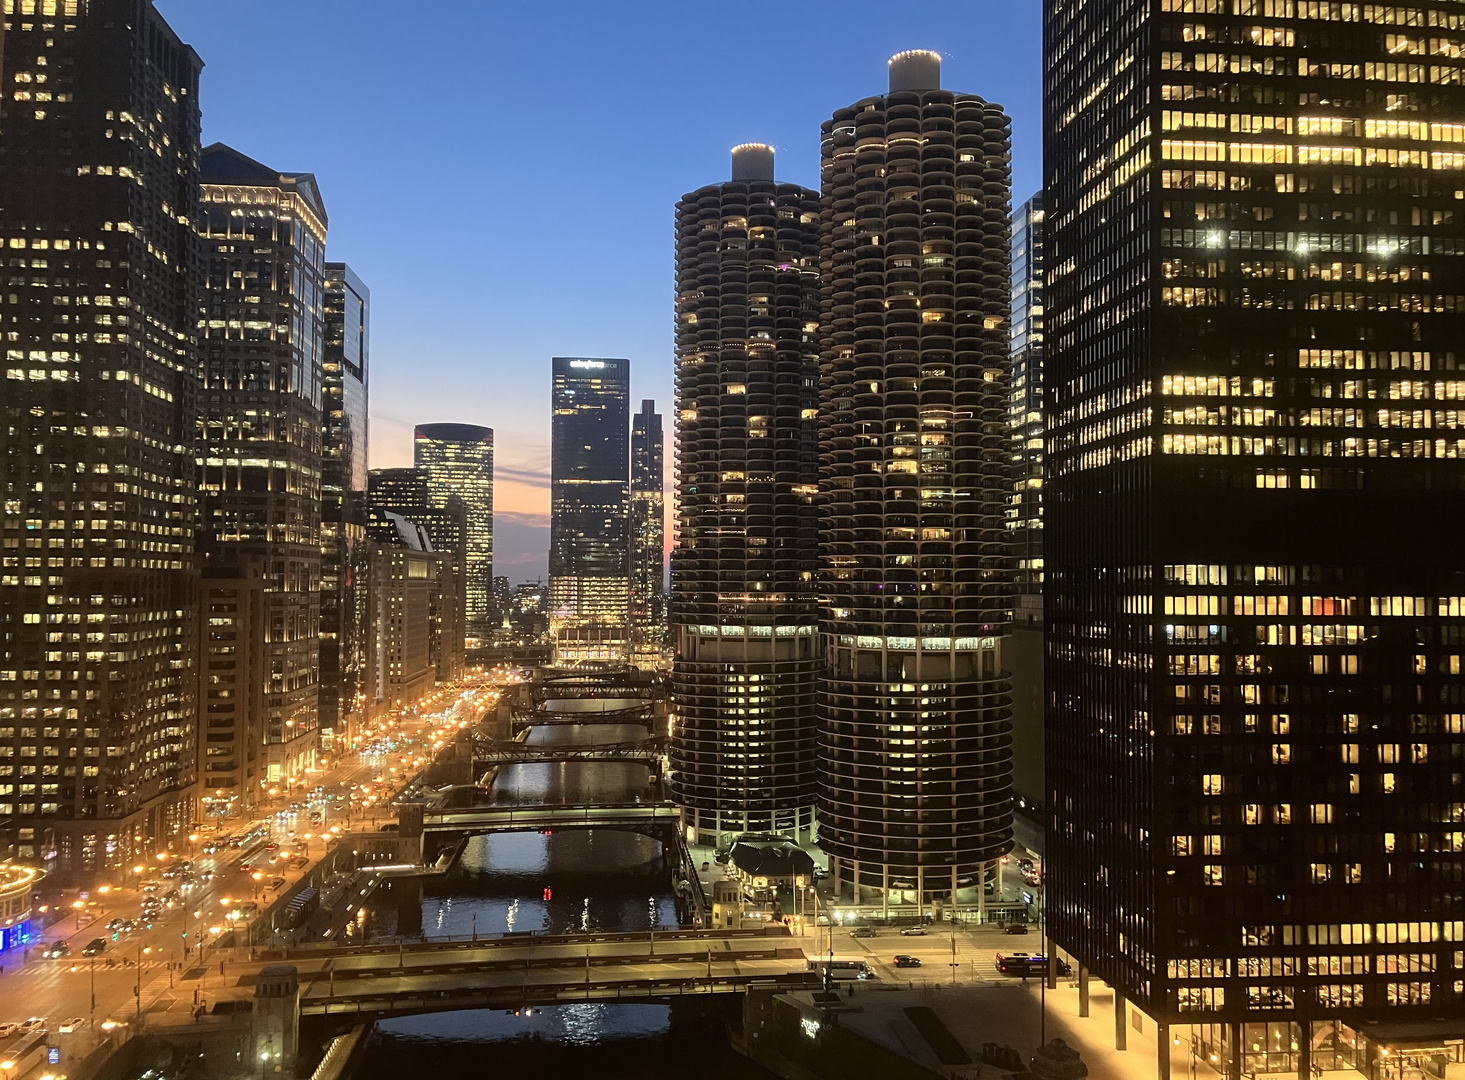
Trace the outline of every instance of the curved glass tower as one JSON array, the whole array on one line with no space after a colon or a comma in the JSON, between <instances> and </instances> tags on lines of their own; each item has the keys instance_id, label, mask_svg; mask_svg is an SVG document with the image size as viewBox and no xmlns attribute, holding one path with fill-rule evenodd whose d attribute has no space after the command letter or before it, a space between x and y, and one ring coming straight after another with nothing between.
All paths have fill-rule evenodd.
<instances>
[{"instance_id":1,"label":"curved glass tower","mask_svg":"<svg viewBox=\"0 0 1465 1080\"><path fill-rule=\"evenodd\" d=\"M999 105L940 88L940 57L911 51L890 60L890 92L841 109L823 125L820 432L825 668L819 687L821 738L820 840L842 891L857 901L873 886L890 902L932 900L978 884L979 870L1010 848L1010 686L1000 650L1010 617L1011 577L1004 535L1004 505L1009 494L1010 438L1007 428L1010 122Z\"/></svg>"},{"instance_id":2,"label":"curved glass tower","mask_svg":"<svg viewBox=\"0 0 1465 1080\"><path fill-rule=\"evenodd\" d=\"M678 516L679 543L672 557L672 629L676 646L671 788L698 843L745 832L774 830L802 838L811 836L815 795L817 633L816 570L818 196L811 190L774 181L772 148L752 143L732 150L732 180L687 193L676 209Z\"/></svg>"}]
</instances>

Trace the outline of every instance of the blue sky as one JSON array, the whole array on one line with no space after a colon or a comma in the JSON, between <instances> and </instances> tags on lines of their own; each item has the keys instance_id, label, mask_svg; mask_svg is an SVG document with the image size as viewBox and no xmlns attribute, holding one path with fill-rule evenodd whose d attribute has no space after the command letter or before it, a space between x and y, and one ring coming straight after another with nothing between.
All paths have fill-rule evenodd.
<instances>
[{"instance_id":1,"label":"blue sky","mask_svg":"<svg viewBox=\"0 0 1465 1080\"><path fill-rule=\"evenodd\" d=\"M672 379L672 208L685 191L728 178L728 148L742 141L767 141L778 149L778 178L818 188L818 126L837 108L886 89L886 59L904 48L930 48L944 54L943 85L1003 103L1014 119L1014 200L1024 198L1040 184L1040 6L1037 0L747 0L731 3L444 0L157 0L157 7L205 61L201 98L205 142L222 141L278 170L315 172L330 216L328 258L349 262L372 290L371 465L410 464L411 427L420 422L485 423L496 431L496 570L518 580L544 573L548 507L549 359L552 355L625 356L633 361L633 407L652 396L670 425Z\"/></svg>"}]
</instances>

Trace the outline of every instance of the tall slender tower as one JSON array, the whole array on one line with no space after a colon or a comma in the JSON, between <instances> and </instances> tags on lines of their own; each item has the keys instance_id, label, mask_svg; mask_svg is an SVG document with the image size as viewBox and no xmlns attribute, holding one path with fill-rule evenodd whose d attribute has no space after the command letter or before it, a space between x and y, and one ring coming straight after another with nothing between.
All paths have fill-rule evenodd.
<instances>
[{"instance_id":1,"label":"tall slender tower","mask_svg":"<svg viewBox=\"0 0 1465 1080\"><path fill-rule=\"evenodd\" d=\"M1041 625L1041 601L1043 574L1043 527L1042 504L1044 428L1042 408L1044 307L1042 295L1044 202L1040 191L1014 210L1011 220L1011 301L1010 334L1012 366L1009 410L1013 451L1012 497L1007 521L1015 570L1016 622L1026 626Z\"/></svg>"},{"instance_id":2,"label":"tall slender tower","mask_svg":"<svg viewBox=\"0 0 1465 1080\"><path fill-rule=\"evenodd\" d=\"M94 0L90 4L6 5L4 114L0 116L0 242L6 247L9 278L0 302L6 356L0 406L0 827L20 858L39 862L59 877L83 877L147 858L163 837L190 825L194 811L196 507L194 449L202 253L193 227L198 209L200 60L147 2Z\"/></svg>"},{"instance_id":3,"label":"tall slender tower","mask_svg":"<svg viewBox=\"0 0 1465 1080\"><path fill-rule=\"evenodd\" d=\"M659 664L666 634L664 528L663 426L653 400L643 400L641 410L633 416L631 437L630 508L630 617L633 659L641 666L654 667Z\"/></svg>"},{"instance_id":4,"label":"tall slender tower","mask_svg":"<svg viewBox=\"0 0 1465 1080\"><path fill-rule=\"evenodd\" d=\"M940 88L940 57L917 50L891 59L889 93L839 110L822 126L822 334L820 427L825 669L820 681L821 755L820 838L838 881L858 900L873 886L890 902L923 902L980 885L979 873L1010 848L1010 686L1001 656L1012 600L1003 516L1010 491L1008 426L1009 120L997 104Z\"/></svg>"},{"instance_id":5,"label":"tall slender tower","mask_svg":"<svg viewBox=\"0 0 1465 1080\"><path fill-rule=\"evenodd\" d=\"M672 568L672 621L676 648L671 788L699 842L710 843L744 831L779 831L807 839L813 829L816 765L815 677L820 663L817 647L817 550L818 196L807 188L775 182L773 148L753 143L732 150L732 179L685 194L676 209L678 537Z\"/></svg>"},{"instance_id":6,"label":"tall slender tower","mask_svg":"<svg viewBox=\"0 0 1465 1080\"><path fill-rule=\"evenodd\" d=\"M211 572L253 560L262 567L265 580L262 677L265 682L263 711L247 715L242 752L259 758L255 787L246 800L273 786L300 779L315 761L319 699L319 629L321 568L322 386L323 381L326 214L314 177L307 173L281 173L217 142L202 152L203 204L198 226L207 250L207 314L198 448L204 515L202 538Z\"/></svg>"},{"instance_id":7,"label":"tall slender tower","mask_svg":"<svg viewBox=\"0 0 1465 1080\"><path fill-rule=\"evenodd\" d=\"M617 358L555 357L552 361L551 535L549 556L551 629L558 660L625 660L629 646L629 360Z\"/></svg>"},{"instance_id":8,"label":"tall slender tower","mask_svg":"<svg viewBox=\"0 0 1465 1080\"><path fill-rule=\"evenodd\" d=\"M432 507L443 508L454 494L462 499L467 515L466 550L464 572L466 599L465 613L470 626L483 631L492 613L493 521L493 429L470 424L438 423L417 426L414 433L414 464L426 477L428 497Z\"/></svg>"},{"instance_id":9,"label":"tall slender tower","mask_svg":"<svg viewBox=\"0 0 1465 1080\"><path fill-rule=\"evenodd\" d=\"M325 263L323 400L320 657L320 725L323 740L343 733L356 706L361 626L365 610L364 597L358 594L356 570L366 532L369 339L369 291L346 263Z\"/></svg>"},{"instance_id":10,"label":"tall slender tower","mask_svg":"<svg viewBox=\"0 0 1465 1080\"><path fill-rule=\"evenodd\" d=\"M1225 1076L1407 1065L1416 1050L1390 1041L1427 1017L1461 1017L1465 979L1465 674L1460 666L1465 627L1465 451L1459 402L1465 395L1465 56L1460 5L1050 0L1045 3L1048 485L1045 598L1047 636L1047 922L1054 940L1116 991L1121 1031L1138 1009L1160 1023L1160 1046L1172 1044L1163 1025L1186 1025Z\"/></svg>"}]
</instances>

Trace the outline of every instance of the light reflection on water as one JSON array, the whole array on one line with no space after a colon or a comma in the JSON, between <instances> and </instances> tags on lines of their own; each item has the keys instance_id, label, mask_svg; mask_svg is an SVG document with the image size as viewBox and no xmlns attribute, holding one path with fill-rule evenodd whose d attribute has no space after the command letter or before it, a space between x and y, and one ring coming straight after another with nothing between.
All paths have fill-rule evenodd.
<instances>
[{"instance_id":1,"label":"light reflection on water","mask_svg":"<svg viewBox=\"0 0 1465 1080\"><path fill-rule=\"evenodd\" d=\"M672 1018L667 1006L581 1003L536 1010L530 1016L471 1010L402 1018L378 1024L371 1046L353 1080L396 1080L406 1072L482 1072L484 1044L492 1044L495 1066L510 1075L557 1076L593 1071L598 1080L684 1077L688 1060L695 1060L701 1080L766 1080L771 1076L729 1050L716 1016ZM600 830L571 830L554 833L507 833L470 840L453 877L423 886L422 937L490 935L511 931L638 930L676 927L675 907L659 841L637 834ZM492 791L498 803L621 802L657 797L647 786L644 767L615 763L562 763L510 766L501 771ZM634 725L534 728L529 741L540 746L632 741L645 737L645 730ZM397 931L396 887L388 887L373 900L362 928L370 940L388 939ZM577 710L599 704L576 701Z\"/></svg>"}]
</instances>

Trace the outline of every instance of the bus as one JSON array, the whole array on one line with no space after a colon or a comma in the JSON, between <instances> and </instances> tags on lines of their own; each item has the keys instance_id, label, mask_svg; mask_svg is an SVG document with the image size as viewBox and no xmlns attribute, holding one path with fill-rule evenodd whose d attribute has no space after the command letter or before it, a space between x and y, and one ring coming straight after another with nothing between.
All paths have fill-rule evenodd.
<instances>
[{"instance_id":1,"label":"bus","mask_svg":"<svg viewBox=\"0 0 1465 1080\"><path fill-rule=\"evenodd\" d=\"M1048 959L1045 955L1034 955L1024 952L1004 953L998 952L995 957L995 963L998 971L1005 974L1028 976L1041 976L1047 973ZM1057 974L1065 977L1071 974L1071 966L1060 958L1055 965Z\"/></svg>"},{"instance_id":2,"label":"bus","mask_svg":"<svg viewBox=\"0 0 1465 1080\"><path fill-rule=\"evenodd\" d=\"M826 960L811 959L807 961L809 970L825 974L832 980L867 979L871 977L867 961L842 959Z\"/></svg>"}]
</instances>

